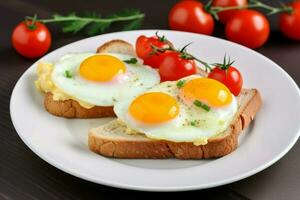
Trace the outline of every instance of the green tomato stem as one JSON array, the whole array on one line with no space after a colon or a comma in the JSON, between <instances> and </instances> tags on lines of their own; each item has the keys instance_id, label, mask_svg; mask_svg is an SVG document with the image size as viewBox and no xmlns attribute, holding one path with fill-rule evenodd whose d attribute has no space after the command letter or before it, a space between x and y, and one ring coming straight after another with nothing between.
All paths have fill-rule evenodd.
<instances>
[{"instance_id":1,"label":"green tomato stem","mask_svg":"<svg viewBox=\"0 0 300 200\"><path fill-rule=\"evenodd\" d=\"M53 18L49 19L38 19L39 22L46 23L51 23L69 21L81 21L90 22L107 23L111 23L119 21L129 21L137 19L141 19L145 16L142 12L141 14L138 14L130 16L125 17L107 18L100 18L94 19L96 18L79 17L75 16L69 17L64 17L57 19Z\"/></svg>"},{"instance_id":2,"label":"green tomato stem","mask_svg":"<svg viewBox=\"0 0 300 200\"><path fill-rule=\"evenodd\" d=\"M236 6L221 7L217 6L206 6L207 8L207 12L208 12L213 15L217 20L218 18L217 13L225 11L234 10L238 10L252 8L262 8L268 11L268 15L269 15L286 12L286 13L290 13L294 10L293 9L292 7L283 5L282 7L274 7L263 3L257 0L252 0L254 1L250 1L248 5ZM211 2L208 3L211 4Z\"/></svg>"},{"instance_id":3,"label":"green tomato stem","mask_svg":"<svg viewBox=\"0 0 300 200\"><path fill-rule=\"evenodd\" d=\"M35 16L28 18L30 17L26 17L25 19L25 23L28 29L31 30L35 30L36 28L37 14L33 15Z\"/></svg>"}]
</instances>

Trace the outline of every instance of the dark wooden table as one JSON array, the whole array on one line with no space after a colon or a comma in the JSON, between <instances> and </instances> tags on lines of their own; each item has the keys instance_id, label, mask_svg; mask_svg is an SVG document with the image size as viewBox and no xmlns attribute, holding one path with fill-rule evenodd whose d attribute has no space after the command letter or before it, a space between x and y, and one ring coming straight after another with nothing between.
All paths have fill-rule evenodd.
<instances>
[{"instance_id":1,"label":"dark wooden table","mask_svg":"<svg viewBox=\"0 0 300 200\"><path fill-rule=\"evenodd\" d=\"M146 194L142 192L135 192L112 188L88 182L65 173L48 164L32 152L19 138L11 122L9 111L9 102L11 93L16 82L25 70L35 61L23 58L14 52L11 45L10 38L13 27L25 16L37 13L42 17L47 17L56 12L65 14L74 11L92 10L106 14L125 8L139 8L147 15L142 28L167 29L167 12L175 0L161 0L158 7L154 1L129 0L125 1L117 0L102 1L98 0L82 1L67 0L63 1L15 0L2 0L0 4L0 19L1 23L0 36L0 158L0 199L15 200L81 199L108 198L116 196L116 192L121 192L124 197L139 199L147 195L156 197L162 195L156 193ZM253 176L235 183L216 188L192 192L200 198L219 199L300 199L300 147L299 141L286 156L269 168ZM300 80L300 43L287 40L277 31L276 17L272 17L271 22L273 31L268 43L258 51L276 62L294 78L299 86ZM57 27L51 25L53 40L52 50L87 36L84 35L63 35ZM215 35L223 38L222 27L218 26ZM265 78L271 78L266 73ZM276 3L270 0L265 2Z\"/></svg>"}]
</instances>

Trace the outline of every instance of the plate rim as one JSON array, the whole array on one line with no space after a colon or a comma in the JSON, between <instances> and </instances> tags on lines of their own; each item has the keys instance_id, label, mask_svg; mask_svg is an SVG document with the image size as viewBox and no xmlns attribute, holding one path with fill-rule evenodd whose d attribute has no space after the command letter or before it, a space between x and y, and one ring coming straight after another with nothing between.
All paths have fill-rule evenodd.
<instances>
[{"instance_id":1,"label":"plate rim","mask_svg":"<svg viewBox=\"0 0 300 200\"><path fill-rule=\"evenodd\" d=\"M83 173L79 173L75 170L71 169L71 170L61 164L57 163L54 159L50 159L43 155L39 153L37 149L33 146L30 143L24 136L24 134L20 134L21 130L16 125L16 120L12 113L14 100L13 96L15 95L16 89L20 83L22 78L28 71L32 66L36 65L39 61L61 49L73 44L94 38L110 35L113 35L126 32L139 32L152 33L158 31L166 32L171 34L175 32L183 34L188 34L211 38L227 42L227 43L235 45L263 58L269 62L277 68L288 80L298 92L298 96L300 96L300 91L298 86L291 76L282 68L276 63L265 56L253 50L236 43L235 43L216 37L193 33L180 31L176 31L160 29L140 29L142 30L128 31L116 32L108 33L91 37L86 38L73 42L55 49L42 57L28 67L22 74L18 79L15 85L11 94L10 103L10 117L13 125L18 135L28 148L36 154L40 158L56 168L60 170L76 177L82 179L95 183L118 188L134 190L145 191L188 191L192 190L210 188L219 186L241 180L257 173L267 168L272 165L279 160L294 146L298 139L300 135L300 127L293 138L292 138L290 143L283 150L270 160L250 171L225 179L212 183L202 184L198 185L178 186L162 187L164 188L156 187L148 186L148 187L133 185L126 184L126 185L111 181L102 181L101 179L91 178L87 176Z\"/></svg>"}]
</instances>

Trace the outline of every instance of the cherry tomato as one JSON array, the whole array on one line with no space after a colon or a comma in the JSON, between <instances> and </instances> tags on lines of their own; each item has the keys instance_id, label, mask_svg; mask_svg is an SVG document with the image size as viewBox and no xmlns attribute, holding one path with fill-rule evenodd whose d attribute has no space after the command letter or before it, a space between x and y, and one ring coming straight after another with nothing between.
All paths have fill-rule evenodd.
<instances>
[{"instance_id":1,"label":"cherry tomato","mask_svg":"<svg viewBox=\"0 0 300 200\"><path fill-rule=\"evenodd\" d=\"M151 66L153 68L159 68L160 65L164 56L164 53L159 53L160 52L156 53L156 54L149 57L142 59L144 60L144 64L147 65Z\"/></svg>"},{"instance_id":2,"label":"cherry tomato","mask_svg":"<svg viewBox=\"0 0 300 200\"><path fill-rule=\"evenodd\" d=\"M241 74L235 67L231 66L229 66L228 69L225 70L220 68L221 67L216 67L209 73L208 77L219 81L221 82L228 87L229 90L236 96L238 96L242 88L243 83L243 79Z\"/></svg>"},{"instance_id":3,"label":"cherry tomato","mask_svg":"<svg viewBox=\"0 0 300 200\"><path fill-rule=\"evenodd\" d=\"M25 22L25 21L18 24L13 31L11 39L12 39L12 43L17 52L22 55L29 58L34 58L39 57L43 55L47 52L51 45L51 35L47 27L43 24L39 22L35 22L34 25L29 26L28 23L32 23L30 22Z\"/></svg>"},{"instance_id":4,"label":"cherry tomato","mask_svg":"<svg viewBox=\"0 0 300 200\"><path fill-rule=\"evenodd\" d=\"M290 5L293 9L292 13L282 13L279 18L279 26L282 33L287 37L291 39L298 40L300 40L300 1L298 1L290 4L289 7Z\"/></svg>"},{"instance_id":5,"label":"cherry tomato","mask_svg":"<svg viewBox=\"0 0 300 200\"><path fill-rule=\"evenodd\" d=\"M166 51L163 55L162 61L159 68L159 71L161 78L162 81L173 81L196 73L196 64L194 60L190 59L185 59L180 52L172 51Z\"/></svg>"},{"instance_id":6,"label":"cherry tomato","mask_svg":"<svg viewBox=\"0 0 300 200\"><path fill-rule=\"evenodd\" d=\"M164 37L153 36L151 37L147 37L143 35L141 36L139 36L136 42L136 50L137 56L143 59L144 60L144 64L148 65L154 68L158 68L160 64L161 60L161 53L157 52L156 54L153 54L153 50L152 46L154 46L158 48L166 48L170 47L170 46L167 40L164 39Z\"/></svg>"},{"instance_id":7,"label":"cherry tomato","mask_svg":"<svg viewBox=\"0 0 300 200\"><path fill-rule=\"evenodd\" d=\"M169 24L170 28L176 30L192 32L210 35L212 34L214 27L214 21L212 15L211 15L204 10L204 8L203 4L197 1L190 0L188 1L181 1L174 5L170 11L169 16Z\"/></svg>"},{"instance_id":8,"label":"cherry tomato","mask_svg":"<svg viewBox=\"0 0 300 200\"><path fill-rule=\"evenodd\" d=\"M264 15L257 11L253 10L239 10L241 11L237 11L235 15L227 22L226 27L226 38L232 41L254 49L255 48L261 47L267 40L270 32L270 26L268 21Z\"/></svg>"},{"instance_id":9,"label":"cherry tomato","mask_svg":"<svg viewBox=\"0 0 300 200\"><path fill-rule=\"evenodd\" d=\"M246 6L248 4L247 1L248 0L213 0L212 5L212 6L219 7L239 6ZM230 10L226 11L223 11L218 13L219 20L223 23L225 24L236 12L236 10Z\"/></svg>"}]
</instances>

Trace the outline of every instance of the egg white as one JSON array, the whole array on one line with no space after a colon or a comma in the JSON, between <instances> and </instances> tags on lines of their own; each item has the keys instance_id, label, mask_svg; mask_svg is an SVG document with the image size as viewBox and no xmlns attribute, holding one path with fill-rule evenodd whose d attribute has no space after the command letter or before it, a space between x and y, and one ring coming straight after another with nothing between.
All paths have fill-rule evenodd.
<instances>
[{"instance_id":1,"label":"egg white","mask_svg":"<svg viewBox=\"0 0 300 200\"><path fill-rule=\"evenodd\" d=\"M117 75L113 80L106 82L97 82L84 79L79 73L79 69L80 63L90 56L97 55L94 53L78 53L74 54L68 54L62 57L55 65L52 73L51 78L56 87L57 87L68 95L74 98L96 106L112 106L116 102L127 98L131 98L145 91L161 81L157 71L147 66L142 65L142 61L138 58L138 63L134 64L128 64L124 62L126 69L126 73ZM115 57L122 61L131 59L133 56L122 54L108 53L107 53L101 55L110 55ZM67 70L72 74L72 78L68 78L64 75Z\"/></svg>"},{"instance_id":2,"label":"egg white","mask_svg":"<svg viewBox=\"0 0 300 200\"><path fill-rule=\"evenodd\" d=\"M129 127L140 132L145 134L148 137L154 139L171 141L176 142L192 142L197 143L197 141L202 141L198 144L205 144L209 138L222 133L228 127L237 110L238 105L235 97L233 95L232 101L229 105L218 108L211 107L211 110L208 112L194 105L186 105L186 103L179 98L179 90L176 84L178 82L176 81L164 82L155 86L147 92L163 92L177 99L180 109L179 115L176 118L164 123L156 124L146 124L136 120L129 114L129 107L133 99L129 99L115 104L114 110L118 118L125 122ZM188 80L195 78L199 78L201 76L195 75L183 79ZM196 126L191 123L196 121L197 122Z\"/></svg>"}]
</instances>

